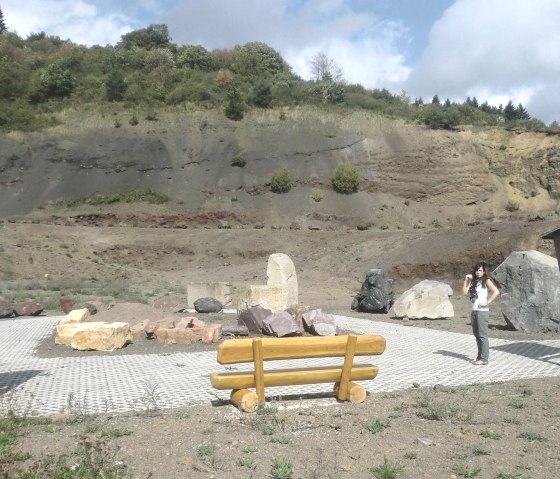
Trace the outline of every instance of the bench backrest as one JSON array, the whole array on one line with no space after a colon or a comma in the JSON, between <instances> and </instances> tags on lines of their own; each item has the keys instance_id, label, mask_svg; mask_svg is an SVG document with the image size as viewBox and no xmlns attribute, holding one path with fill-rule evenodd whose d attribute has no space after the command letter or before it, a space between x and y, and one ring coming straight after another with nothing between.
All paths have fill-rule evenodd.
<instances>
[{"instance_id":1,"label":"bench backrest","mask_svg":"<svg viewBox=\"0 0 560 479\"><path fill-rule=\"evenodd\" d=\"M268 338L262 338L262 361L275 360L309 358L330 357L345 357L347 349L348 336L337 336L319 337L308 337ZM217 361L221 364L230 364L250 362L254 362L253 347L253 338L246 339L234 339L226 340L218 346ZM358 335L353 356L378 355L384 352L386 344L385 338L378 335Z\"/></svg>"}]
</instances>

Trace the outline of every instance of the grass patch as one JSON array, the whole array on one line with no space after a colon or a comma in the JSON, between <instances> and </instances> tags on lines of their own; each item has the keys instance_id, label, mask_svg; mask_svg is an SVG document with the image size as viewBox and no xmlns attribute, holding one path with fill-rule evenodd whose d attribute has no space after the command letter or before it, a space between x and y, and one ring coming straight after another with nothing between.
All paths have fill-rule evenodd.
<instances>
[{"instance_id":1,"label":"grass patch","mask_svg":"<svg viewBox=\"0 0 560 479\"><path fill-rule=\"evenodd\" d=\"M393 464L385 457L383 464L369 469L368 471L377 479L395 479L401 475L403 468L400 466Z\"/></svg>"},{"instance_id":2,"label":"grass patch","mask_svg":"<svg viewBox=\"0 0 560 479\"><path fill-rule=\"evenodd\" d=\"M538 441L541 442L546 442L547 440L545 437L538 433L532 432L523 432L518 435L518 437L526 440L530 442Z\"/></svg>"},{"instance_id":3,"label":"grass patch","mask_svg":"<svg viewBox=\"0 0 560 479\"><path fill-rule=\"evenodd\" d=\"M477 476L481 472L481 468L479 466L475 466L471 468L462 464L457 464L453 466L452 470L457 476L467 478L472 478Z\"/></svg>"},{"instance_id":4,"label":"grass patch","mask_svg":"<svg viewBox=\"0 0 560 479\"><path fill-rule=\"evenodd\" d=\"M293 475L293 468L291 462L287 459L279 459L273 461L271 468L269 472L269 476L273 479L292 479Z\"/></svg>"},{"instance_id":5,"label":"grass patch","mask_svg":"<svg viewBox=\"0 0 560 479\"><path fill-rule=\"evenodd\" d=\"M169 201L169 196L150 190L147 191L131 190L130 191L108 195L98 195L96 194L73 200L66 200L55 203L55 206L70 208L85 205L105 205L119 203L131 203L146 202L152 204L162 204Z\"/></svg>"},{"instance_id":6,"label":"grass patch","mask_svg":"<svg viewBox=\"0 0 560 479\"><path fill-rule=\"evenodd\" d=\"M387 428L389 428L391 424L391 420L379 421L381 420L376 420L372 422L367 422L362 425L363 429L364 429L369 432L374 434L382 431Z\"/></svg>"},{"instance_id":7,"label":"grass patch","mask_svg":"<svg viewBox=\"0 0 560 479\"><path fill-rule=\"evenodd\" d=\"M488 429L484 429L486 430L483 430L479 433L482 437L495 440L498 440L502 438L502 434L499 432Z\"/></svg>"}]
</instances>

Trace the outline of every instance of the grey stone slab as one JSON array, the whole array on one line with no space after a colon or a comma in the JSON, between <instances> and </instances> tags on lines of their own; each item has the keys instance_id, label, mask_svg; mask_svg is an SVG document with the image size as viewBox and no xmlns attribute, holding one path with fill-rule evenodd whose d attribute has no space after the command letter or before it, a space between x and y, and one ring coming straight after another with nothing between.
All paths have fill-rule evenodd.
<instances>
[{"instance_id":1,"label":"grey stone slab","mask_svg":"<svg viewBox=\"0 0 560 479\"><path fill-rule=\"evenodd\" d=\"M84 413L122 412L156 407L163 408L181 407L229 400L229 391L214 390L210 385L209 374L213 371L225 369L215 361L215 352L155 354L103 355L74 357L39 358L34 351L41 341L50 336L61 317L0 320L0 414L8 407L24 409L38 415L49 415L68 410L69 406ZM414 382L424 386L440 384L449 386L530 378L560 376L560 340L536 341L513 341L490 339L491 357L489 366L475 367L467 360L475 354L475 342L471 335L445 332L341 316L334 316L339 328L365 334L380 334L386 338L387 348L383 355L356 358L356 362L370 362L381 367L377 378L362 383L371 393L410 388ZM267 398L321 397L333 404L332 384L267 388ZM302 360L266 362L267 368L333 364L333 357ZM229 369L250 369L252 365L240 364Z\"/></svg>"}]
</instances>

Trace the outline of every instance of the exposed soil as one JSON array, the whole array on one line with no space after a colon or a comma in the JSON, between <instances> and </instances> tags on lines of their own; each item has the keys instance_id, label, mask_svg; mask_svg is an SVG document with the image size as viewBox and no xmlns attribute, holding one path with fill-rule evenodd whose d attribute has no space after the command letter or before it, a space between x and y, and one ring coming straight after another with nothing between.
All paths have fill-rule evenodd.
<instances>
[{"instance_id":1,"label":"exposed soil","mask_svg":"<svg viewBox=\"0 0 560 479\"><path fill-rule=\"evenodd\" d=\"M151 308L165 298L186 305L186 283L226 281L236 290L251 284L265 284L268 255L282 251L292 258L298 274L300 303L335 314L351 315L350 304L370 268L383 268L393 277L397 296L424 278L448 282L454 289L455 319L399 321L389 315L376 315L375 320L470 334L467 303L460 296L460 280L479 259L497 267L512 251L535 249L554 256L552 241L540 241L540 235L559 226L558 137L501 130L449 132L431 131L382 119L368 112L334 114L296 109L249 114L242 122L231 122L212 112L161 113L159 121L114 129L115 117L68 111L65 125L40 133L0 136L0 299L16 302L31 299L45 304L47 314L61 314L60 297L99 301L106 306L97 318L135 321L175 312ZM362 405L337 403L333 398L309 397L296 406L279 401L257 414L242 414L223 402L183 409L88 417L75 408L49 424L25 426L15 449L32 454L26 462L0 463L0 477L14 477L16 468L29 468L48 455L63 456L67 464L83 463L86 450L91 467L104 466L104 477L155 478L391 478L372 469L382 465L401 468L400 478L552 479L558 477L560 428L559 378L453 388L439 387L370 395ZM152 190L170 197L165 205L128 204L65 206L53 202L132 190ZM357 193L345 196L332 190L331 175L342 160L358 165L363 179ZM509 339L559 339L560 334L529 334L508 330L496 304L491 313L491 336ZM139 341L111 354L157 353L215 346L161 346L153 342ZM271 172L287 165L294 185L288 194L270 192ZM75 351L46 339L37 351L40 356L77 356L96 353ZM273 462L284 458L293 468L293 474L272 471ZM218 314L200 319L233 323L236 316ZM248 161L244 168L231 167L231 158L241 153ZM28 477L58 477L44 469Z\"/></svg>"}]
</instances>

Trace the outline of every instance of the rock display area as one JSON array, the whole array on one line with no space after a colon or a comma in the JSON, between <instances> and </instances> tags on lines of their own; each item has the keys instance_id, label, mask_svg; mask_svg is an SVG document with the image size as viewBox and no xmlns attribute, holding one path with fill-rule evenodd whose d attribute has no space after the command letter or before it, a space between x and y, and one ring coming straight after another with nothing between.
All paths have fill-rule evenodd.
<instances>
[{"instance_id":1,"label":"rock display area","mask_svg":"<svg viewBox=\"0 0 560 479\"><path fill-rule=\"evenodd\" d=\"M501 291L500 299L503 316L510 327L527 332L560 332L560 274L557 259L534 250L514 252L507 257L505 261L496 268L492 275L499 283Z\"/></svg>"},{"instance_id":2,"label":"rock display area","mask_svg":"<svg viewBox=\"0 0 560 479\"><path fill-rule=\"evenodd\" d=\"M394 294L393 291L393 281L383 269L370 269L367 273L360 291L355 297L351 305L351 309L359 312L378 313L387 313L390 309L393 303Z\"/></svg>"},{"instance_id":3,"label":"rock display area","mask_svg":"<svg viewBox=\"0 0 560 479\"><path fill-rule=\"evenodd\" d=\"M296 271L294 264L288 255L281 253L274 253L269 256L267 268L267 285L250 285L242 295L238 299L237 311L240 313L250 308L257 307L268 309L275 313L283 311L290 307L298 304L298 287Z\"/></svg>"},{"instance_id":4,"label":"rock display area","mask_svg":"<svg viewBox=\"0 0 560 479\"><path fill-rule=\"evenodd\" d=\"M428 319L449 318L454 317L454 311L452 303L449 299L453 294L451 286L446 283L432 280L423 280L402 294L395 302L393 306L395 317L399 318L420 319L424 318Z\"/></svg>"}]
</instances>

